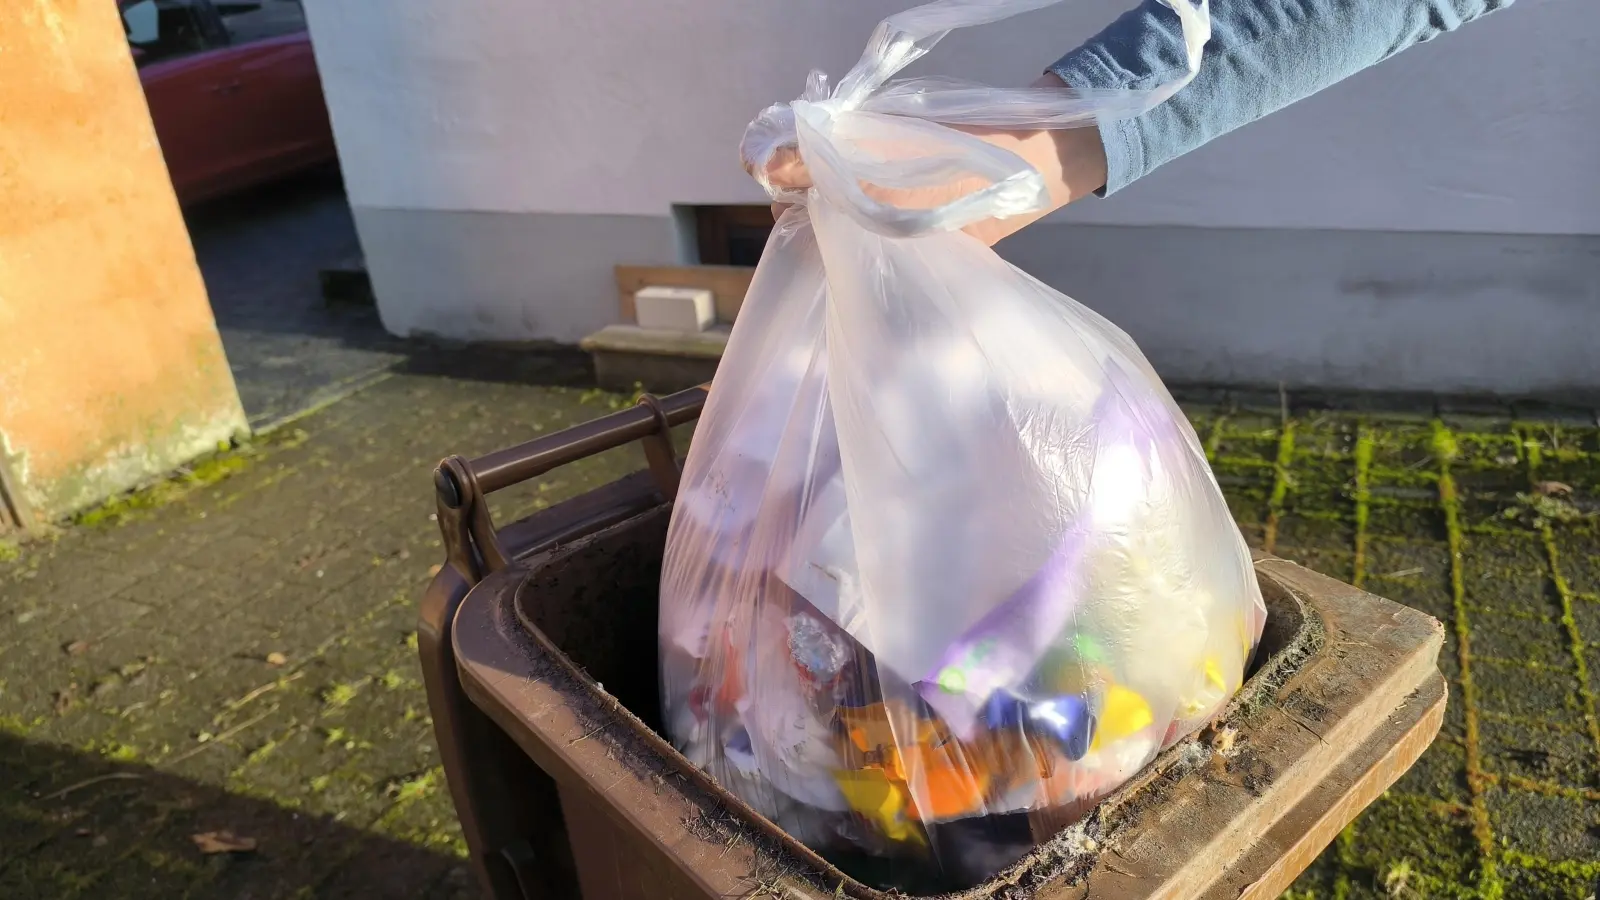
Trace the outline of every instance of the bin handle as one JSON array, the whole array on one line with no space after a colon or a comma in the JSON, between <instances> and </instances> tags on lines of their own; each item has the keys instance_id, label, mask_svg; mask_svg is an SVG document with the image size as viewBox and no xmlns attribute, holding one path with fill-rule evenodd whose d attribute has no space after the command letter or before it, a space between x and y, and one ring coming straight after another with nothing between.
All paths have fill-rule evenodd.
<instances>
[{"instance_id":1,"label":"bin handle","mask_svg":"<svg viewBox=\"0 0 1600 900\"><path fill-rule=\"evenodd\" d=\"M509 565L510 559L498 535L486 499L489 494L528 481L564 465L637 441L642 444L648 467L663 497L670 503L676 497L681 473L670 429L699 417L709 392L709 385L702 385L661 398L642 394L634 406L553 434L469 460L457 455L443 459L434 472L438 520L449 562L472 583Z\"/></svg>"}]
</instances>

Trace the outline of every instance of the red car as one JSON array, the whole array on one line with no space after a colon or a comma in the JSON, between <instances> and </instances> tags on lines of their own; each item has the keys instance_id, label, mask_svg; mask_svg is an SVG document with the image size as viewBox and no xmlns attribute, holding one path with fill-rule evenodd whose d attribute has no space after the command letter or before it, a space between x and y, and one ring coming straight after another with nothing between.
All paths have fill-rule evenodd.
<instances>
[{"instance_id":1,"label":"red car","mask_svg":"<svg viewBox=\"0 0 1600 900\"><path fill-rule=\"evenodd\" d=\"M224 2L220 0L118 0L118 7L139 72L154 125L178 199L185 204L210 199L333 162L337 155L300 0L260 0L256 2Z\"/></svg>"}]
</instances>

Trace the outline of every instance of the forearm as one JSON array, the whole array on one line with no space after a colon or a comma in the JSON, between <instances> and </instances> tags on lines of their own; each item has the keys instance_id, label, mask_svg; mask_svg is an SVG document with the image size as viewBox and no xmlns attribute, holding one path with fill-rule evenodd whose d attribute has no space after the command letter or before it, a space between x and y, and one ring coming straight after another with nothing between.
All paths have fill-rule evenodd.
<instances>
[{"instance_id":1,"label":"forearm","mask_svg":"<svg viewBox=\"0 0 1600 900\"><path fill-rule=\"evenodd\" d=\"M1163 164L1215 138L1329 86L1396 53L1511 4L1514 0L1211 0L1213 32L1194 80L1162 105L1135 119L1102 122L1099 128L1107 162L1107 180L1102 195L1117 191ZM1176 13L1156 0L1145 0L1098 35L1057 62L1049 71L1077 89L1149 89L1179 77L1185 69L1181 31Z\"/></svg>"}]
</instances>

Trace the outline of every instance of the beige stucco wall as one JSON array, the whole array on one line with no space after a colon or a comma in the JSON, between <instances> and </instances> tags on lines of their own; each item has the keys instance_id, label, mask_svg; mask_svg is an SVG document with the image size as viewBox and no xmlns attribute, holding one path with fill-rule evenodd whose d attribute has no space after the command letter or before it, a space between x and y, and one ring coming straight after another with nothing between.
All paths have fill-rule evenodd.
<instances>
[{"instance_id":1,"label":"beige stucco wall","mask_svg":"<svg viewBox=\"0 0 1600 900\"><path fill-rule=\"evenodd\" d=\"M181 464L246 427L182 216L177 205L112 0L8 0L0 17L0 445L22 498L41 521L67 514Z\"/></svg>"}]
</instances>

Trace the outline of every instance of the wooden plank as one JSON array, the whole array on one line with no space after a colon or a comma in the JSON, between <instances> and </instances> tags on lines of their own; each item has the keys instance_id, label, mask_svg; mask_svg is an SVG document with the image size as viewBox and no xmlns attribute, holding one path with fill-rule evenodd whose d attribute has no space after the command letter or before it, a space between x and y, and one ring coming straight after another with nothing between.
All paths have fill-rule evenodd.
<instances>
[{"instance_id":1,"label":"wooden plank","mask_svg":"<svg viewBox=\"0 0 1600 900\"><path fill-rule=\"evenodd\" d=\"M637 291L648 286L705 288L713 291L717 321L728 325L733 322L749 288L755 269L751 267L725 266L635 266L617 265L614 270L619 294L619 306L622 322L632 325L636 320L633 297Z\"/></svg>"},{"instance_id":2,"label":"wooden plank","mask_svg":"<svg viewBox=\"0 0 1600 900\"><path fill-rule=\"evenodd\" d=\"M1448 687L1442 675L1436 673L1404 706L1290 813L1276 823L1261 842L1212 888L1204 900L1273 900L1281 895L1351 821L1410 769L1431 744L1442 725L1448 699Z\"/></svg>"}]
</instances>

